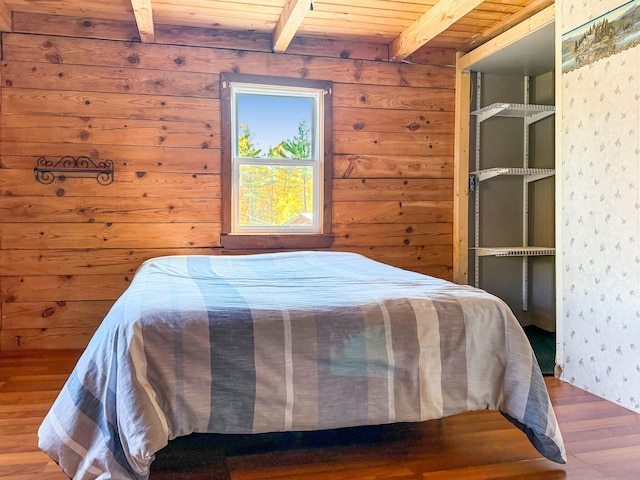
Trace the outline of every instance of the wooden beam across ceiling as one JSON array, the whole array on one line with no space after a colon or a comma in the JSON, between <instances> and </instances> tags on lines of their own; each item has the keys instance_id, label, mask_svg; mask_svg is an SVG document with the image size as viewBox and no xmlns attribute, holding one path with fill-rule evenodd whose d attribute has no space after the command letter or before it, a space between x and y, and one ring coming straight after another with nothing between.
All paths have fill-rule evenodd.
<instances>
[{"instance_id":1,"label":"wooden beam across ceiling","mask_svg":"<svg viewBox=\"0 0 640 480\"><path fill-rule=\"evenodd\" d=\"M11 10L8 6L5 1L0 0L0 31L7 32L12 32L12 14Z\"/></svg>"},{"instance_id":2,"label":"wooden beam across ceiling","mask_svg":"<svg viewBox=\"0 0 640 480\"><path fill-rule=\"evenodd\" d=\"M131 3L141 41L145 43L151 43L155 42L155 33L151 0L131 0Z\"/></svg>"},{"instance_id":3,"label":"wooden beam across ceiling","mask_svg":"<svg viewBox=\"0 0 640 480\"><path fill-rule=\"evenodd\" d=\"M470 12L485 0L440 0L402 32L390 43L389 48L390 61L401 61L424 45L430 40L434 38L446 30L454 23Z\"/></svg>"},{"instance_id":4,"label":"wooden beam across ceiling","mask_svg":"<svg viewBox=\"0 0 640 480\"><path fill-rule=\"evenodd\" d=\"M283 53L289 45L310 9L312 4L312 0L287 0L284 6L281 14L273 32L273 51L276 53Z\"/></svg>"}]
</instances>

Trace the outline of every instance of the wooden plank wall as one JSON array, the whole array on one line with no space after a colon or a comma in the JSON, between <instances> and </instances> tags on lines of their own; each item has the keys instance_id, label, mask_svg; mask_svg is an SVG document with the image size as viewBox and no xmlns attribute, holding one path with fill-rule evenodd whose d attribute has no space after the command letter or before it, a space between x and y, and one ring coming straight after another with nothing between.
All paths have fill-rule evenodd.
<instances>
[{"instance_id":1,"label":"wooden plank wall","mask_svg":"<svg viewBox=\"0 0 640 480\"><path fill-rule=\"evenodd\" d=\"M0 350L84 347L115 299L124 291L141 261L158 255L240 253L220 249L220 127L219 72L232 72L334 80L334 129L333 228L336 238L332 249L361 253L396 266L452 279L454 97L454 52L424 50L412 59L429 65L376 61L380 46L354 45L348 51L325 44L324 57L319 54L317 45L298 42L291 47L295 54L273 55L257 39L215 39L222 47L210 46L211 36L195 31L159 29L159 45L131 42L111 28L105 38L65 37L54 19L44 17L22 22L24 33L2 34L0 137ZM55 160L66 155L85 155L96 161L113 160L115 167L115 182L104 187L91 178L65 178L48 185L34 181L34 168L40 155ZM50 35L35 35L27 31L39 22L49 27ZM19 31L22 18L13 19ZM239 46L244 50L230 49L227 43ZM75 33L67 24L66 35Z\"/></svg>"}]
</instances>

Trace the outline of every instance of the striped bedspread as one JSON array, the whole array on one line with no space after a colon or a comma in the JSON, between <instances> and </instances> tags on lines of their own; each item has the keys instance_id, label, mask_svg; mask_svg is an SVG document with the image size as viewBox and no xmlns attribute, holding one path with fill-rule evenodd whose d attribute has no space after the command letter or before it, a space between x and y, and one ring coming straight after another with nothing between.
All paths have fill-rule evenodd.
<instances>
[{"instance_id":1,"label":"striped bedspread","mask_svg":"<svg viewBox=\"0 0 640 480\"><path fill-rule=\"evenodd\" d=\"M297 252L236 256L176 256L151 259L140 267L128 289L116 302L96 332L39 429L39 446L73 479L146 479L155 454L174 438L196 432L225 433L257 433L421 421L479 409L498 410L524 432L542 455L562 464L566 458L563 442L542 376L526 336L506 304L486 292L382 264L356 254L339 252Z\"/></svg>"}]
</instances>

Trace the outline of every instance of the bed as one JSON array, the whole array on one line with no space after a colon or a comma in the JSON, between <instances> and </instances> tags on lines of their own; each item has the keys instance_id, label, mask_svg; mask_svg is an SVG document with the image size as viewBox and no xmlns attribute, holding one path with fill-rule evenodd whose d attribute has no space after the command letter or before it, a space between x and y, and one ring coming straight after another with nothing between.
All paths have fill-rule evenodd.
<instances>
[{"instance_id":1,"label":"bed","mask_svg":"<svg viewBox=\"0 0 640 480\"><path fill-rule=\"evenodd\" d=\"M481 290L393 267L353 253L303 251L234 256L172 256L153 258L141 264L130 285L104 318L39 428L39 446L73 479L147 479L155 454L173 439L193 433L254 433L319 430L355 426L424 421L473 410L487 409L499 411L526 435L542 456L559 463L567 461L563 441L542 375L528 340L515 317L503 301Z\"/></svg>"}]
</instances>

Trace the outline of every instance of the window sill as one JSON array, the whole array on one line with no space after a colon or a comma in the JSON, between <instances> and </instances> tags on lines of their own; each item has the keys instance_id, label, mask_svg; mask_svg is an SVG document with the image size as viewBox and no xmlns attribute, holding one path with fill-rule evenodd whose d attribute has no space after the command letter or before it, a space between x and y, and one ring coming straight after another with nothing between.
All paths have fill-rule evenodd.
<instances>
[{"instance_id":1,"label":"window sill","mask_svg":"<svg viewBox=\"0 0 640 480\"><path fill-rule=\"evenodd\" d=\"M332 246L334 239L333 234L267 235L243 235L221 234L220 239L221 245L226 249L299 249L326 248Z\"/></svg>"}]
</instances>

